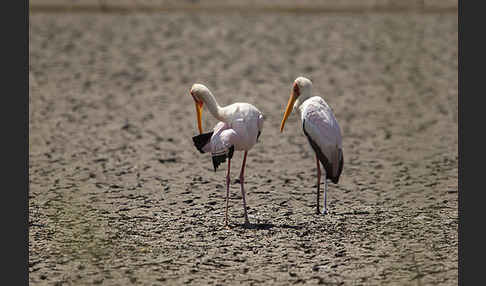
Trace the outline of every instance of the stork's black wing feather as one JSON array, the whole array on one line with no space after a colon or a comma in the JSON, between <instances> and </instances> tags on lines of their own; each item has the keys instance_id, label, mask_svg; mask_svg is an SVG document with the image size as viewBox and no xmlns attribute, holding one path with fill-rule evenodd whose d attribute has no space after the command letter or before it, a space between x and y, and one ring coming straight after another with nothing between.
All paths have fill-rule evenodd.
<instances>
[{"instance_id":1,"label":"stork's black wing feather","mask_svg":"<svg viewBox=\"0 0 486 286\"><path fill-rule=\"evenodd\" d=\"M211 139L213 132L208 132L210 133L205 133L192 137L193 142L196 148L198 149L200 153L205 153L202 149Z\"/></svg>"},{"instance_id":2,"label":"stork's black wing feather","mask_svg":"<svg viewBox=\"0 0 486 286\"><path fill-rule=\"evenodd\" d=\"M334 166L330 163L328 159L323 153L320 149L320 148L313 140L306 131L305 128L305 119L303 122L303 130L311 146L316 153L319 160L322 164L323 165L326 172L326 179L330 179L333 183L337 184L339 180L339 178L343 168L343 153L341 149L339 149L340 157L339 164L338 166ZM337 175L333 177L333 168L338 168Z\"/></svg>"}]
</instances>

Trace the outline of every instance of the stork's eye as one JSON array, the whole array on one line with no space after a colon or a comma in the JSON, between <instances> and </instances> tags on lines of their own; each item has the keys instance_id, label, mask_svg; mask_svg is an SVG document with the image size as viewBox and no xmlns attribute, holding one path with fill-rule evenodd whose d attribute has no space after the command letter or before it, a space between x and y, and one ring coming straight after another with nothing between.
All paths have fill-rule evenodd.
<instances>
[{"instance_id":1,"label":"stork's eye","mask_svg":"<svg viewBox=\"0 0 486 286\"><path fill-rule=\"evenodd\" d=\"M297 84L295 84L293 88L294 92L294 94L297 98L300 94L299 88Z\"/></svg>"}]
</instances>

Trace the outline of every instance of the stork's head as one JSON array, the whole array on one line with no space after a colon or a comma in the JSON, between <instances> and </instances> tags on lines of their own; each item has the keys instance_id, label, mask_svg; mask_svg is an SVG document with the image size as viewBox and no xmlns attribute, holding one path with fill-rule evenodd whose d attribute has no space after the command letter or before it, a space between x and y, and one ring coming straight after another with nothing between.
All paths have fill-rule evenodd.
<instances>
[{"instance_id":1,"label":"stork's head","mask_svg":"<svg viewBox=\"0 0 486 286\"><path fill-rule=\"evenodd\" d=\"M198 127L200 134L204 133L203 132L202 125L202 111L204 103L204 98L208 98L207 97L210 93L209 89L205 86L201 84L195 83L191 88L190 93L195 103L197 117Z\"/></svg>"},{"instance_id":2,"label":"stork's head","mask_svg":"<svg viewBox=\"0 0 486 286\"><path fill-rule=\"evenodd\" d=\"M312 82L308 79L304 77L299 77L295 79L293 84L290 96L284 115L283 119L281 123L280 131L282 132L286 121L292 111L296 108L307 99L311 96L311 92Z\"/></svg>"}]
</instances>

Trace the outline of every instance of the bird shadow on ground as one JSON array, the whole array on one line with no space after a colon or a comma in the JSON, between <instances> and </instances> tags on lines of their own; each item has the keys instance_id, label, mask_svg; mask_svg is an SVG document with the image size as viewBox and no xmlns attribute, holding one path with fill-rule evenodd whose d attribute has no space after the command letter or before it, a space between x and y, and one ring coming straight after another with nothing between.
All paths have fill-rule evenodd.
<instances>
[{"instance_id":1,"label":"bird shadow on ground","mask_svg":"<svg viewBox=\"0 0 486 286\"><path fill-rule=\"evenodd\" d=\"M244 224L238 224L234 227L239 228L247 229L262 230L269 230L273 228L286 229L300 229L303 227L301 226L294 226L286 224L274 225L276 224L268 223L254 223L246 224L242 223Z\"/></svg>"},{"instance_id":2,"label":"bird shadow on ground","mask_svg":"<svg viewBox=\"0 0 486 286\"><path fill-rule=\"evenodd\" d=\"M350 211L338 213L334 213L334 215L340 216L347 215L369 215L370 213L369 211L363 210L365 211L359 210L352 210L354 211Z\"/></svg>"}]
</instances>

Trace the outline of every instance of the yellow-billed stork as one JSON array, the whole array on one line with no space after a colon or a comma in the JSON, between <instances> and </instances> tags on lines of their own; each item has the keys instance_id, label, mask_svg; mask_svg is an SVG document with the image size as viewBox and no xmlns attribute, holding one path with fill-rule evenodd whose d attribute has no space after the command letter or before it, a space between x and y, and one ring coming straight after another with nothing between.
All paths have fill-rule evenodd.
<instances>
[{"instance_id":1,"label":"yellow-billed stork","mask_svg":"<svg viewBox=\"0 0 486 286\"><path fill-rule=\"evenodd\" d=\"M282 133L286 121L293 109L298 109L301 115L302 124L304 133L316 155L317 169L317 214L319 214L319 203L321 171L319 161L323 165L325 174L324 175L325 186L324 195L324 205L322 214L327 214L327 179L336 184L338 183L343 167L344 160L343 155L341 130L330 106L320 96L311 96L312 81L304 77L298 77L293 84L290 97L281 123L280 130Z\"/></svg>"},{"instance_id":2,"label":"yellow-billed stork","mask_svg":"<svg viewBox=\"0 0 486 286\"><path fill-rule=\"evenodd\" d=\"M246 201L244 187L244 173L247 155L248 151L255 145L262 131L263 125L263 114L254 106L248 103L234 103L230 105L222 107L220 106L211 92L205 85L195 83L192 87L190 92L195 102L198 126L200 135L192 137L195 147L202 153L210 152L215 172L219 165L228 159L228 165L226 177L226 199L225 226L228 227L228 207L230 180L230 169L232 156L234 151L244 151L244 155L239 178L241 189L244 210L245 226L249 226L250 224L247 213ZM205 104L210 113L219 121L211 132L203 133L202 122L202 109Z\"/></svg>"}]
</instances>

